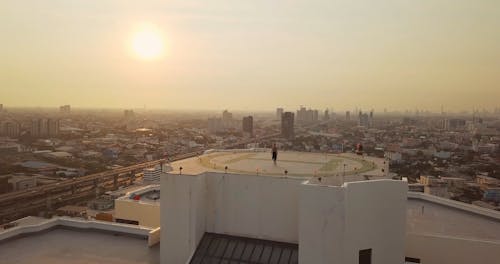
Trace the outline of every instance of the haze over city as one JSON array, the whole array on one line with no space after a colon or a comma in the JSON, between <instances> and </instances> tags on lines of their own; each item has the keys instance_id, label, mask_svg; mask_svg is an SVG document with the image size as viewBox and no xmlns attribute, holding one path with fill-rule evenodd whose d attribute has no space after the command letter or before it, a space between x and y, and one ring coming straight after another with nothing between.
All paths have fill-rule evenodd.
<instances>
[{"instance_id":1,"label":"haze over city","mask_svg":"<svg viewBox=\"0 0 500 264\"><path fill-rule=\"evenodd\" d=\"M499 1L436 0L432 1L237 1L222 0L208 1L47 1L7 1L0 2L0 74L0 100L7 107L53 107L70 103L73 107L108 108L132 108L201 109L272 110L277 106L295 108L300 105L311 105L319 108L352 109L356 106L380 111L384 108L402 110L415 108L440 111L442 105L448 111L496 108L500 97L500 38Z\"/></svg>"},{"instance_id":2,"label":"haze over city","mask_svg":"<svg viewBox=\"0 0 500 264\"><path fill-rule=\"evenodd\" d=\"M500 0L140 0L0 0L0 264L197 264L220 263L277 264L500 264Z\"/></svg>"}]
</instances>

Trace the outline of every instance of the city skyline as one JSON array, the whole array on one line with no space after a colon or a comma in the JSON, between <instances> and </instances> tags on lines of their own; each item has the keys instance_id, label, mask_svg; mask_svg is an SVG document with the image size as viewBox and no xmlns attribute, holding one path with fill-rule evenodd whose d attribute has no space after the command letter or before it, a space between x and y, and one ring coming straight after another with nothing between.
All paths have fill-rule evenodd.
<instances>
[{"instance_id":1,"label":"city skyline","mask_svg":"<svg viewBox=\"0 0 500 264\"><path fill-rule=\"evenodd\" d=\"M29 4L32 8L26 10L26 1L5 1L1 3L2 33L0 96L5 106L53 106L69 104L79 107L115 108L147 105L152 108L187 109L272 109L278 106L290 108L300 105L313 105L321 109L333 106L337 109L348 109L355 105L378 109L427 109L438 112L442 104L451 111L497 107L500 61L500 35L497 17L499 2L435 1L374 3L367 1L344 3L328 1L298 2L280 2L254 1L247 3L220 1L210 5L195 1L151 1L147 3L80 1L51 3L39 2ZM138 31L142 24L150 27Z\"/></svg>"}]
</instances>

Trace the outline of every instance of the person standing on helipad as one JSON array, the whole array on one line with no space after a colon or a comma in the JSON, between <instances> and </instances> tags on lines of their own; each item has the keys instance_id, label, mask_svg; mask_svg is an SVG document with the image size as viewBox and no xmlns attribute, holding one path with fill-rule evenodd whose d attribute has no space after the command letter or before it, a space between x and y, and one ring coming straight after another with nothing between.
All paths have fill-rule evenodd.
<instances>
[{"instance_id":1,"label":"person standing on helipad","mask_svg":"<svg viewBox=\"0 0 500 264\"><path fill-rule=\"evenodd\" d=\"M276 144L274 142L272 149L272 159L274 163L275 165L277 160L278 150Z\"/></svg>"}]
</instances>

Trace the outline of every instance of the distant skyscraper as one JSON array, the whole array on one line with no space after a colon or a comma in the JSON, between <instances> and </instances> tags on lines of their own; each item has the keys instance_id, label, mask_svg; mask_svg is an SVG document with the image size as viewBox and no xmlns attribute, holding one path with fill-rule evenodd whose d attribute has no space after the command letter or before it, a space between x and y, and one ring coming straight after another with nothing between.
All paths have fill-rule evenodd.
<instances>
[{"instance_id":1,"label":"distant skyscraper","mask_svg":"<svg viewBox=\"0 0 500 264\"><path fill-rule=\"evenodd\" d=\"M47 137L49 133L49 120L47 119L40 119L39 124L39 136L42 137Z\"/></svg>"},{"instance_id":2,"label":"distant skyscraper","mask_svg":"<svg viewBox=\"0 0 500 264\"><path fill-rule=\"evenodd\" d=\"M40 119L35 119L31 121L31 124L30 133L32 137L39 137L40 135Z\"/></svg>"},{"instance_id":3,"label":"distant skyscraper","mask_svg":"<svg viewBox=\"0 0 500 264\"><path fill-rule=\"evenodd\" d=\"M370 127L370 116L366 113L362 113L360 110L359 115L359 126L368 127Z\"/></svg>"},{"instance_id":4,"label":"distant skyscraper","mask_svg":"<svg viewBox=\"0 0 500 264\"><path fill-rule=\"evenodd\" d=\"M14 121L5 121L0 124L0 134L11 138L15 138L19 137L20 133L20 126L18 122Z\"/></svg>"},{"instance_id":5,"label":"distant skyscraper","mask_svg":"<svg viewBox=\"0 0 500 264\"><path fill-rule=\"evenodd\" d=\"M224 131L224 127L223 120L220 118L209 118L208 121L207 127L209 132L211 133L215 133Z\"/></svg>"},{"instance_id":6,"label":"distant skyscraper","mask_svg":"<svg viewBox=\"0 0 500 264\"><path fill-rule=\"evenodd\" d=\"M450 131L456 130L460 130L465 128L466 124L466 120L464 119L457 118L454 118L450 119L444 119L443 122L443 128L446 130L452 130Z\"/></svg>"},{"instance_id":7,"label":"distant skyscraper","mask_svg":"<svg viewBox=\"0 0 500 264\"><path fill-rule=\"evenodd\" d=\"M60 126L59 121L60 120L54 119L48 119L48 133L46 133L50 136L55 136L59 135Z\"/></svg>"},{"instance_id":8,"label":"distant skyscraper","mask_svg":"<svg viewBox=\"0 0 500 264\"><path fill-rule=\"evenodd\" d=\"M222 114L222 119L225 121L232 120L233 118L232 112L231 114L228 110L224 110Z\"/></svg>"},{"instance_id":9,"label":"distant skyscraper","mask_svg":"<svg viewBox=\"0 0 500 264\"><path fill-rule=\"evenodd\" d=\"M133 118L135 116L134 111L130 109L131 110L124 110L124 114L125 118Z\"/></svg>"},{"instance_id":10,"label":"distant skyscraper","mask_svg":"<svg viewBox=\"0 0 500 264\"><path fill-rule=\"evenodd\" d=\"M3 110L3 104L0 104L0 112L4 111Z\"/></svg>"},{"instance_id":11,"label":"distant skyscraper","mask_svg":"<svg viewBox=\"0 0 500 264\"><path fill-rule=\"evenodd\" d=\"M349 121L350 121L350 111L346 111L346 120Z\"/></svg>"},{"instance_id":12,"label":"distant skyscraper","mask_svg":"<svg viewBox=\"0 0 500 264\"><path fill-rule=\"evenodd\" d=\"M32 137L38 137L57 136L59 133L60 127L59 120L55 119L48 119L42 118L44 119L36 119L32 120L31 124L30 133Z\"/></svg>"},{"instance_id":13,"label":"distant skyscraper","mask_svg":"<svg viewBox=\"0 0 500 264\"><path fill-rule=\"evenodd\" d=\"M327 108L324 112L323 120L325 120L325 121L330 119L329 111Z\"/></svg>"},{"instance_id":14,"label":"distant skyscraper","mask_svg":"<svg viewBox=\"0 0 500 264\"><path fill-rule=\"evenodd\" d=\"M60 106L59 111L60 109L60 113L65 114L69 114L71 110L71 106L69 105L62 105L64 106Z\"/></svg>"},{"instance_id":15,"label":"distant skyscraper","mask_svg":"<svg viewBox=\"0 0 500 264\"><path fill-rule=\"evenodd\" d=\"M289 139L295 138L294 137L294 113L290 112L284 112L281 119L281 133L282 137Z\"/></svg>"},{"instance_id":16,"label":"distant skyscraper","mask_svg":"<svg viewBox=\"0 0 500 264\"><path fill-rule=\"evenodd\" d=\"M306 108L301 106L299 110L297 110L297 114L296 117L297 123L308 123L317 122L319 119L319 110L307 109Z\"/></svg>"},{"instance_id":17,"label":"distant skyscraper","mask_svg":"<svg viewBox=\"0 0 500 264\"><path fill-rule=\"evenodd\" d=\"M246 116L248 117L243 117L242 123L243 127L243 132L249 134L251 137L253 134L253 117L251 116Z\"/></svg>"},{"instance_id":18,"label":"distant skyscraper","mask_svg":"<svg viewBox=\"0 0 500 264\"><path fill-rule=\"evenodd\" d=\"M281 120L282 114L283 116L284 109L282 108L277 108L276 111L276 115L278 120Z\"/></svg>"}]
</instances>

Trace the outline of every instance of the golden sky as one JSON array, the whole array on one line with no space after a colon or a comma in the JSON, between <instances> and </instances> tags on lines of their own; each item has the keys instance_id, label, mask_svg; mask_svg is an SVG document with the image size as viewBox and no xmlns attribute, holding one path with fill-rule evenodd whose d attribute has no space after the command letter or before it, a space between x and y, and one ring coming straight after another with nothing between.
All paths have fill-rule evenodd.
<instances>
[{"instance_id":1,"label":"golden sky","mask_svg":"<svg viewBox=\"0 0 500 264\"><path fill-rule=\"evenodd\" d=\"M368 109L427 109L437 111L442 105L449 110L500 107L500 0L382 0L378 1L292 0L256 0L248 1L228 0L192 1L188 0L154 1L94 0L1 0L0 8L0 102L7 106L54 106L69 104L75 107L137 107L183 109L271 110L279 106L294 109L301 105L323 108L352 109L356 106ZM144 60L131 47L137 28L144 24L153 25L162 39L162 57Z\"/></svg>"}]
</instances>

